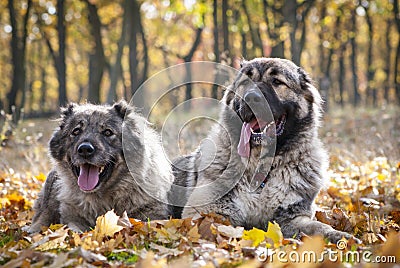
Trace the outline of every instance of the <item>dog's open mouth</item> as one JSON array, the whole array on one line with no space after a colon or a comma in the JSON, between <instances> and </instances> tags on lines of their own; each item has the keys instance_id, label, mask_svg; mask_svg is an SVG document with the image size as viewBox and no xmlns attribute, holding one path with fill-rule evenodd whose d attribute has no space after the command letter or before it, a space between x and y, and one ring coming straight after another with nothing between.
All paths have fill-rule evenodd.
<instances>
[{"instance_id":1,"label":"dog's open mouth","mask_svg":"<svg viewBox=\"0 0 400 268\"><path fill-rule=\"evenodd\" d=\"M268 123L266 122L260 121L260 122L255 119L254 119L248 123L250 128L251 136L258 136L264 134L266 135L268 131L274 123L275 125L275 136L279 136L283 133L286 121L286 114L281 115L276 121L272 121Z\"/></svg>"},{"instance_id":2,"label":"dog's open mouth","mask_svg":"<svg viewBox=\"0 0 400 268\"><path fill-rule=\"evenodd\" d=\"M75 174L78 178L78 184L81 190L86 191L90 191L94 190L101 180L107 177L110 172L111 172L112 168L112 164L107 164L104 166L97 166L90 164L86 163L79 166L74 166L74 172Z\"/></svg>"},{"instance_id":3,"label":"dog's open mouth","mask_svg":"<svg viewBox=\"0 0 400 268\"><path fill-rule=\"evenodd\" d=\"M249 157L250 153L250 141L254 141L255 145L259 145L264 138L272 135L279 136L283 133L286 121L286 114L282 114L277 120L269 122L262 121L255 118L248 122L243 123L241 132L240 139L238 146L238 154L244 157ZM275 133L271 133L272 127L275 123Z\"/></svg>"}]
</instances>

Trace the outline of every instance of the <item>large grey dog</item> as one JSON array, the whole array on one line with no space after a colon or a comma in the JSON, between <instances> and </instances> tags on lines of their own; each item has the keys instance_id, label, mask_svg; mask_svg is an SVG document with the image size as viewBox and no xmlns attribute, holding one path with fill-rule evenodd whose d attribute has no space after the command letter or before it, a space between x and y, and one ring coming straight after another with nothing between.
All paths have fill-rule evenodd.
<instances>
[{"instance_id":1,"label":"large grey dog","mask_svg":"<svg viewBox=\"0 0 400 268\"><path fill-rule=\"evenodd\" d=\"M250 229L254 227L266 229L269 221L277 221L285 237L299 236L303 233L308 235L321 234L334 243L343 237L350 238L350 234L335 230L330 226L314 220L313 202L323 184L326 169L328 165L328 157L318 136L321 112L321 97L309 76L304 70L288 60L275 58L258 58L242 63L240 74L233 83L225 92L222 101L225 105L220 114L219 123L212 129L207 142L202 143L196 151L189 155L178 158L174 161L175 184L193 188L186 192L180 192L180 198L187 198L187 204L183 209L175 207L174 217L195 217L201 213L215 212L228 218L232 224ZM170 199L173 204L176 200L176 195L171 195ZM268 104L264 100L268 102L271 114L264 107ZM275 143L276 151L272 150ZM209 157L211 151L213 156Z\"/></svg>"},{"instance_id":2,"label":"large grey dog","mask_svg":"<svg viewBox=\"0 0 400 268\"><path fill-rule=\"evenodd\" d=\"M38 232L42 226L48 226L53 223L61 223L66 224L75 231L85 231L95 226L97 217L112 209L119 215L126 211L128 216L142 220L151 219L166 219L169 215L167 205L167 193L173 181L173 177L170 164L164 156L158 135L151 128L143 117L134 112L133 108L124 101L120 101L112 106L104 106L88 104L81 105L71 104L62 110L59 127L54 133L50 141L50 154L54 165L34 206L35 213L32 224L29 229L30 232ZM148 183L153 186L157 200L142 189L140 183ZM129 170L125 157L129 154ZM124 143L121 142L124 133Z\"/></svg>"}]
</instances>

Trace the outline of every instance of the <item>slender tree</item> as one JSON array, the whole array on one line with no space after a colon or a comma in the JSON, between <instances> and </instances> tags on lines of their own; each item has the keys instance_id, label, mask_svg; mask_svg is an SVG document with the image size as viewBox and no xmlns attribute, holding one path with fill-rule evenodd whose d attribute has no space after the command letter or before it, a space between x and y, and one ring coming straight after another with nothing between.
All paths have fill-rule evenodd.
<instances>
[{"instance_id":1,"label":"slender tree","mask_svg":"<svg viewBox=\"0 0 400 268\"><path fill-rule=\"evenodd\" d=\"M15 9L13 0L8 0L8 6L11 28L12 26L12 33L10 46L11 46L12 63L13 69L12 75L11 88L7 95L8 103L8 111L10 114L13 110L13 107L17 107L17 96L25 90L26 76L26 41L28 34L28 28L27 28L30 11L32 4L32 0L27 1L26 9L25 13L23 17L23 22L21 28L18 23L17 14L20 12ZM20 119L19 118L18 109L17 110L16 120ZM19 29L22 29L22 34L19 33Z\"/></svg>"},{"instance_id":2,"label":"slender tree","mask_svg":"<svg viewBox=\"0 0 400 268\"><path fill-rule=\"evenodd\" d=\"M106 66L106 61L104 53L104 49L102 40L101 29L102 25L98 14L98 10L97 6L88 0L81 0L86 3L88 10L88 20L90 25L90 29L94 44L93 50L89 56L89 80L88 101L95 103L100 103L100 89L103 76L104 70Z\"/></svg>"},{"instance_id":3,"label":"slender tree","mask_svg":"<svg viewBox=\"0 0 400 268\"><path fill-rule=\"evenodd\" d=\"M229 53L230 48L229 37L229 31L228 26L229 28L227 12L229 8L228 1L229 0L222 0L222 23L223 41L223 52L225 53Z\"/></svg>"},{"instance_id":4,"label":"slender tree","mask_svg":"<svg viewBox=\"0 0 400 268\"><path fill-rule=\"evenodd\" d=\"M263 56L263 46L258 27L255 23L252 22L250 13L246 4L246 1L242 1L242 7L244 14L246 18L247 24L249 28L249 31L251 39L253 46L253 50L252 48L251 53L250 57Z\"/></svg>"},{"instance_id":5,"label":"slender tree","mask_svg":"<svg viewBox=\"0 0 400 268\"><path fill-rule=\"evenodd\" d=\"M284 48L284 42L285 41L281 40L279 30L283 25L283 21L279 14L282 12L281 7L276 7L272 4L269 4L267 0L263 0L263 5L264 19L267 26L267 30L269 37L271 40L271 52L270 57L278 57L283 58L285 57ZM270 20L270 13L273 18L274 19Z\"/></svg>"},{"instance_id":6,"label":"slender tree","mask_svg":"<svg viewBox=\"0 0 400 268\"><path fill-rule=\"evenodd\" d=\"M129 1L130 19L131 18L130 26L129 47L129 66L131 82L131 96L135 96L137 103L143 103L144 97L143 92L137 92L137 90L147 77L149 61L148 56L148 50L147 43L143 29L139 3L135 0L131 0L133 1ZM140 73L139 67L140 59L138 58L139 52L139 42L141 42L142 48L143 56L141 60L143 64L143 67Z\"/></svg>"},{"instance_id":7,"label":"slender tree","mask_svg":"<svg viewBox=\"0 0 400 268\"><path fill-rule=\"evenodd\" d=\"M393 76L396 91L397 101L400 106L400 39L397 43L397 44L394 69L394 78ZM396 27L399 35L400 37L400 15L399 4L399 0L394 0L393 3L393 9Z\"/></svg>"},{"instance_id":8,"label":"slender tree","mask_svg":"<svg viewBox=\"0 0 400 268\"><path fill-rule=\"evenodd\" d=\"M368 34L369 40L367 50L367 55L366 59L367 61L366 65L367 71L366 70L367 82L367 99L366 97L367 104L369 99L370 99L370 103L374 106L376 106L377 102L377 94L376 90L373 86L373 81L375 73L374 61L373 56L373 46L374 42L373 25L372 19L369 10L369 5L364 5L365 13L365 17L367 25L368 30Z\"/></svg>"},{"instance_id":9,"label":"slender tree","mask_svg":"<svg viewBox=\"0 0 400 268\"><path fill-rule=\"evenodd\" d=\"M200 27L196 29L195 38L191 48L188 53L184 56L182 58L186 63L192 61L194 54L196 51L201 42L201 38L203 30L203 26ZM184 109L187 111L191 108L190 101L188 101L192 99L192 86L190 82L186 85L185 96L185 100ZM186 64L186 69L187 81L191 81L191 72L190 65Z\"/></svg>"},{"instance_id":10,"label":"slender tree","mask_svg":"<svg viewBox=\"0 0 400 268\"><path fill-rule=\"evenodd\" d=\"M111 67L110 74L110 86L108 92L107 99L107 103L111 103L116 100L117 96L116 88L119 80L122 76L122 65L121 65L123 53L124 48L126 43L127 29L130 24L129 23L130 18L128 10L130 0L123 0L122 7L124 11L122 22L122 26L121 33L117 46L118 46L116 58L114 63Z\"/></svg>"},{"instance_id":11,"label":"slender tree","mask_svg":"<svg viewBox=\"0 0 400 268\"><path fill-rule=\"evenodd\" d=\"M385 65L384 70L387 77L386 78L384 84L384 98L387 104L388 102L389 104L389 91L391 84L391 68L392 56L391 58L392 51L391 40L391 36L390 34L393 22L392 18L387 18L386 21L385 44L386 48L384 49L385 53Z\"/></svg>"},{"instance_id":12,"label":"slender tree","mask_svg":"<svg viewBox=\"0 0 400 268\"><path fill-rule=\"evenodd\" d=\"M351 67L353 79L352 81L353 83L353 106L358 106L358 105L360 101L360 95L358 91L358 87L359 87L358 83L357 64L357 56L358 50L357 52L356 35L357 30L356 19L356 8L354 8L351 13L351 28L350 37L351 53L350 57L351 63Z\"/></svg>"},{"instance_id":13,"label":"slender tree","mask_svg":"<svg viewBox=\"0 0 400 268\"><path fill-rule=\"evenodd\" d=\"M50 41L50 39L45 31L43 31L43 35L45 39L48 48L53 59L55 68L57 73L57 77L59 85L59 89L58 104L61 106L65 105L68 101L66 91L67 93L66 84L66 64L65 60L66 38L65 13L64 0L57 0L57 23L58 45L58 52L54 49Z\"/></svg>"},{"instance_id":14,"label":"slender tree","mask_svg":"<svg viewBox=\"0 0 400 268\"><path fill-rule=\"evenodd\" d=\"M220 58L219 41L219 29L218 24L219 26L218 19L218 0L214 0L213 3L213 26L214 44L213 48L214 48L215 61L218 63L220 62ZM218 85L214 84L212 88L212 98L217 99L218 97ZM226 13L221 15L226 16Z\"/></svg>"}]
</instances>

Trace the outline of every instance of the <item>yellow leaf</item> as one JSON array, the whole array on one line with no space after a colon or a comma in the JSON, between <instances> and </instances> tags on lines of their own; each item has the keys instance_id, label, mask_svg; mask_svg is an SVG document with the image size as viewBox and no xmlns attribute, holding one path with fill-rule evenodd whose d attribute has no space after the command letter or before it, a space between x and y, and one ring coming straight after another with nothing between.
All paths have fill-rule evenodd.
<instances>
[{"instance_id":1,"label":"yellow leaf","mask_svg":"<svg viewBox=\"0 0 400 268\"><path fill-rule=\"evenodd\" d=\"M243 236L242 236L244 240L249 240L253 241L252 246L257 246L265 239L265 235L266 233L264 231L253 227L253 229L251 230L244 230L243 232Z\"/></svg>"},{"instance_id":2,"label":"yellow leaf","mask_svg":"<svg viewBox=\"0 0 400 268\"><path fill-rule=\"evenodd\" d=\"M198 231L198 227L196 224L187 234L188 237L190 241L194 242L198 242L201 237Z\"/></svg>"},{"instance_id":3,"label":"yellow leaf","mask_svg":"<svg viewBox=\"0 0 400 268\"><path fill-rule=\"evenodd\" d=\"M46 175L42 173L40 173L36 176L34 177L40 181L44 182L46 179Z\"/></svg>"},{"instance_id":4,"label":"yellow leaf","mask_svg":"<svg viewBox=\"0 0 400 268\"><path fill-rule=\"evenodd\" d=\"M266 237L271 239L273 241L274 245L275 249L276 248L282 245L283 237L283 233L282 235L281 229L278 223L273 223L269 222L268 225L268 230L265 234Z\"/></svg>"},{"instance_id":5,"label":"yellow leaf","mask_svg":"<svg viewBox=\"0 0 400 268\"><path fill-rule=\"evenodd\" d=\"M102 241L104 237L111 236L123 229L123 227L118 225L117 224L119 218L120 217L115 214L113 210L107 212L104 216L99 216L96 221L96 225L94 230L93 233L93 240L100 242Z\"/></svg>"},{"instance_id":6,"label":"yellow leaf","mask_svg":"<svg viewBox=\"0 0 400 268\"><path fill-rule=\"evenodd\" d=\"M11 204L9 199L7 198L0 198L0 209L1 209Z\"/></svg>"},{"instance_id":7,"label":"yellow leaf","mask_svg":"<svg viewBox=\"0 0 400 268\"><path fill-rule=\"evenodd\" d=\"M387 178L386 177L384 174L380 173L377 175L377 179L381 181L383 181Z\"/></svg>"},{"instance_id":8,"label":"yellow leaf","mask_svg":"<svg viewBox=\"0 0 400 268\"><path fill-rule=\"evenodd\" d=\"M23 198L25 197L23 197L17 193L14 192L14 193L6 195L6 198L10 201L19 202L25 199Z\"/></svg>"},{"instance_id":9,"label":"yellow leaf","mask_svg":"<svg viewBox=\"0 0 400 268\"><path fill-rule=\"evenodd\" d=\"M51 224L49 227L50 230L55 231L59 229L65 225L62 224Z\"/></svg>"}]
</instances>

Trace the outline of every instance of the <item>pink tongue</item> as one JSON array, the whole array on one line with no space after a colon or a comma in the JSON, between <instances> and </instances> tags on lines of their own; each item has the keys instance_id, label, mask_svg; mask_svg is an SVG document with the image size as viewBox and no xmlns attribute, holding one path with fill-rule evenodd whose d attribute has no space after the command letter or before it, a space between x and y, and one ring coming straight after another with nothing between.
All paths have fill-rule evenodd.
<instances>
[{"instance_id":1,"label":"pink tongue","mask_svg":"<svg viewBox=\"0 0 400 268\"><path fill-rule=\"evenodd\" d=\"M87 191L93 190L96 186L99 180L99 168L95 166L87 164L83 164L85 165L80 166L80 173L78 179L78 184L82 190Z\"/></svg>"},{"instance_id":2,"label":"pink tongue","mask_svg":"<svg viewBox=\"0 0 400 268\"><path fill-rule=\"evenodd\" d=\"M242 126L241 132L240 139L237 149L238 149L238 154L243 157L249 157L250 155L250 144L251 132L250 128L253 128L256 124L257 126L257 120L254 120L249 123L244 122Z\"/></svg>"}]
</instances>

